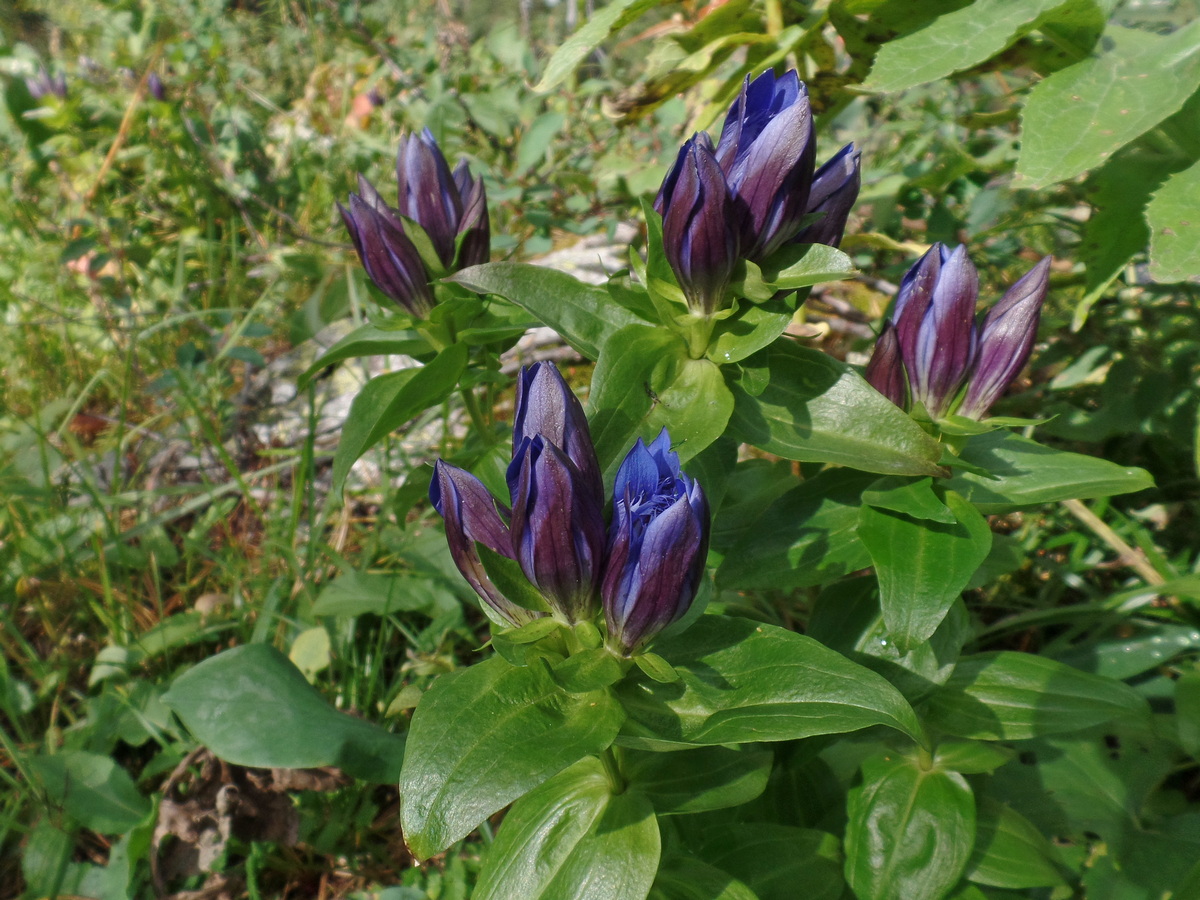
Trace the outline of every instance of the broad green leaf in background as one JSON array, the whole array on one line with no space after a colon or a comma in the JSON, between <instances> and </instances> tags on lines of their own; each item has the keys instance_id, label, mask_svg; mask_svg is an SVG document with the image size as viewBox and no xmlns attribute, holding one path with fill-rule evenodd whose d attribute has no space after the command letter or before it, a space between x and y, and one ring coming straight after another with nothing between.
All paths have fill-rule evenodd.
<instances>
[{"instance_id":1,"label":"broad green leaf in background","mask_svg":"<svg viewBox=\"0 0 1200 900\"><path fill-rule=\"evenodd\" d=\"M916 760L897 754L872 757L862 765L862 784L850 791L848 801L848 822L845 841L847 879L859 900L940 900L956 885L969 859L975 835L975 805L973 795L964 778L957 773L922 767Z\"/></svg>"},{"instance_id":2,"label":"broad green leaf in background","mask_svg":"<svg viewBox=\"0 0 1200 900\"><path fill-rule=\"evenodd\" d=\"M1200 20L1195 20L1164 37L1151 32L1109 25L1091 56L1047 77L1032 89L1023 112L1021 151L1017 166L1018 186L1036 189L1074 177L1105 162L1116 151L1178 110L1200 86Z\"/></svg>"},{"instance_id":3,"label":"broad green leaf in background","mask_svg":"<svg viewBox=\"0 0 1200 900\"><path fill-rule=\"evenodd\" d=\"M597 753L610 745L623 719L620 707L607 690L572 695L562 690L542 665L515 668L497 656L474 666L441 676L423 697L413 717L408 737L408 750L401 777L402 825L409 848L421 860L440 852L475 829L479 823L584 756Z\"/></svg>"},{"instance_id":4,"label":"broad green leaf in background","mask_svg":"<svg viewBox=\"0 0 1200 900\"><path fill-rule=\"evenodd\" d=\"M1010 807L987 798L982 798L977 809L976 843L965 873L967 878L976 883L1011 889L1022 889L1063 884L1064 880L1055 863L1055 851L1049 840L1028 820Z\"/></svg>"},{"instance_id":5,"label":"broad green leaf in background","mask_svg":"<svg viewBox=\"0 0 1200 900\"><path fill-rule=\"evenodd\" d=\"M820 473L784 494L761 513L748 518L741 531L742 537L726 554L716 576L717 584L723 588L742 589L786 589L826 583L870 565L870 556L857 534L861 491L875 478L852 470L832 469Z\"/></svg>"},{"instance_id":6,"label":"broad green leaf in background","mask_svg":"<svg viewBox=\"0 0 1200 900\"><path fill-rule=\"evenodd\" d=\"M990 551L992 534L986 520L973 506L951 490L944 499L956 520L953 524L931 521L920 521L904 514L864 504L860 511L858 535L870 553L880 585L880 600L883 618L901 653L905 653L930 637Z\"/></svg>"},{"instance_id":7,"label":"broad green leaf in background","mask_svg":"<svg viewBox=\"0 0 1200 900\"><path fill-rule=\"evenodd\" d=\"M789 341L778 341L769 348L769 384L756 398L739 387L734 387L735 405L729 426L739 439L790 460L834 463L880 474L928 475L942 474L937 464L942 452L940 445L902 411L868 385L856 371L821 352L804 348Z\"/></svg>"},{"instance_id":8,"label":"broad green leaf in background","mask_svg":"<svg viewBox=\"0 0 1200 900\"><path fill-rule=\"evenodd\" d=\"M404 739L368 722L333 709L284 655L267 644L251 644L227 650L198 664L177 677L163 699L201 743L223 760L240 765L267 768L304 768L336 765L352 775L369 781L390 782L398 778L404 753Z\"/></svg>"},{"instance_id":9,"label":"broad green leaf in background","mask_svg":"<svg viewBox=\"0 0 1200 900\"><path fill-rule=\"evenodd\" d=\"M658 5L658 0L612 0L588 18L587 22L559 46L547 64L541 79L533 89L539 93L549 91L565 80L580 62L614 32L635 20L639 16Z\"/></svg>"},{"instance_id":10,"label":"broad green leaf in background","mask_svg":"<svg viewBox=\"0 0 1200 900\"><path fill-rule=\"evenodd\" d=\"M1146 210L1151 233L1150 244L1150 275L1159 282L1177 282L1200 274L1200 216L1196 215L1200 207L1200 162L1189 168L1171 176L1155 193Z\"/></svg>"},{"instance_id":11,"label":"broad green leaf in background","mask_svg":"<svg viewBox=\"0 0 1200 900\"><path fill-rule=\"evenodd\" d=\"M1175 684L1174 698L1177 715L1177 725L1180 744L1186 751L1194 756L1200 756L1200 668L1193 668L1180 675Z\"/></svg>"},{"instance_id":12,"label":"broad green leaf in background","mask_svg":"<svg viewBox=\"0 0 1200 900\"><path fill-rule=\"evenodd\" d=\"M960 455L963 460L987 471L992 478L960 471L944 485L963 496L985 515L1010 512L1017 508L1069 499L1088 499L1138 491L1154 486L1151 476L1144 469L1120 466L1106 460L1051 448L1003 430L970 437Z\"/></svg>"},{"instance_id":13,"label":"broad green leaf in background","mask_svg":"<svg viewBox=\"0 0 1200 900\"><path fill-rule=\"evenodd\" d=\"M863 89L880 92L895 92L936 80L969 68L993 57L1039 26L1043 18L1063 7L1084 5L1072 0L976 0L966 7L940 16L927 26L882 45ZM1094 4L1088 3L1098 24L1102 24L1104 17Z\"/></svg>"},{"instance_id":14,"label":"broad green leaf in background","mask_svg":"<svg viewBox=\"0 0 1200 900\"><path fill-rule=\"evenodd\" d=\"M948 733L962 737L990 740L1016 740L1080 730L1115 720L1140 720L1150 715L1147 703L1137 692L1118 681L1086 673L1044 657L1008 650L963 657L949 681L933 694L923 710L930 723Z\"/></svg>"},{"instance_id":15,"label":"broad green leaf in background","mask_svg":"<svg viewBox=\"0 0 1200 900\"><path fill-rule=\"evenodd\" d=\"M311 612L317 616L354 616L369 614L381 616L401 612L419 612L432 618L452 611L459 603L452 590L438 579L422 575L370 573L350 570L336 577L323 586L313 604Z\"/></svg>"},{"instance_id":16,"label":"broad green leaf in background","mask_svg":"<svg viewBox=\"0 0 1200 900\"><path fill-rule=\"evenodd\" d=\"M29 765L37 775L50 800L59 805L79 824L100 834L121 834L136 826L150 814L151 804L138 790L128 772L108 756L84 751L65 751L54 755L41 755L28 758Z\"/></svg>"},{"instance_id":17,"label":"broad green leaf in background","mask_svg":"<svg viewBox=\"0 0 1200 900\"><path fill-rule=\"evenodd\" d=\"M625 752L622 771L632 786L648 796L657 814L691 813L737 806L754 799L765 789L771 770L773 755L770 751L713 747L706 747L675 753L658 753L629 750Z\"/></svg>"},{"instance_id":18,"label":"broad green leaf in background","mask_svg":"<svg viewBox=\"0 0 1200 900\"><path fill-rule=\"evenodd\" d=\"M449 279L475 292L501 296L522 307L537 319L556 331L570 344L591 360L598 359L601 347L612 334L625 326L644 321L627 309L614 303L605 288L586 284L567 273L525 263L498 262L465 268Z\"/></svg>"},{"instance_id":19,"label":"broad green leaf in background","mask_svg":"<svg viewBox=\"0 0 1200 900\"><path fill-rule=\"evenodd\" d=\"M921 741L922 729L908 703L885 679L803 635L751 620L704 614L687 632L655 643L654 650L674 666L681 677L677 683L661 684L637 673L616 687L629 716L621 739L627 746L654 748L663 745L691 743L703 745L796 739L815 735L841 733L882 723Z\"/></svg>"},{"instance_id":20,"label":"broad green leaf in background","mask_svg":"<svg viewBox=\"0 0 1200 900\"><path fill-rule=\"evenodd\" d=\"M546 158L548 150L566 121L566 117L559 111L547 111L538 116L525 130L518 145L516 157L516 173L523 174L536 167Z\"/></svg>"},{"instance_id":21,"label":"broad green leaf in background","mask_svg":"<svg viewBox=\"0 0 1200 900\"><path fill-rule=\"evenodd\" d=\"M761 900L750 888L725 871L689 855L674 853L664 856L647 900Z\"/></svg>"},{"instance_id":22,"label":"broad green leaf in background","mask_svg":"<svg viewBox=\"0 0 1200 900\"><path fill-rule=\"evenodd\" d=\"M701 855L705 860L735 876L746 884L760 900L794 900L799 894L806 900L839 900L845 889L839 840L826 832L770 823L739 823L728 827L701 846Z\"/></svg>"},{"instance_id":23,"label":"broad green leaf in background","mask_svg":"<svg viewBox=\"0 0 1200 900\"><path fill-rule=\"evenodd\" d=\"M455 344L442 351L430 362L419 368L400 371L379 376L369 381L354 399L333 460L333 493L340 493L351 467L364 453L387 435L426 409L442 402L454 389L466 368L468 350L463 344Z\"/></svg>"},{"instance_id":24,"label":"broad green leaf in background","mask_svg":"<svg viewBox=\"0 0 1200 900\"><path fill-rule=\"evenodd\" d=\"M649 801L635 789L615 794L600 760L587 756L519 799L508 813L489 851L472 900L567 900L635 900L647 896L658 868L660 849L659 828Z\"/></svg>"}]
</instances>

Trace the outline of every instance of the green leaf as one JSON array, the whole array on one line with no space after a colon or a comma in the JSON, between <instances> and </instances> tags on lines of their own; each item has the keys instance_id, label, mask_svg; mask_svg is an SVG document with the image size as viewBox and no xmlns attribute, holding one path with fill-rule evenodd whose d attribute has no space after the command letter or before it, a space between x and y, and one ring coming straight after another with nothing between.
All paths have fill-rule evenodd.
<instances>
[{"instance_id":1,"label":"green leaf","mask_svg":"<svg viewBox=\"0 0 1200 900\"><path fill-rule=\"evenodd\" d=\"M1012 748L992 743L958 740L946 740L938 743L933 764L942 769L955 771L961 774L973 774L990 773L1009 762L1016 754Z\"/></svg>"},{"instance_id":2,"label":"green leaf","mask_svg":"<svg viewBox=\"0 0 1200 900\"><path fill-rule=\"evenodd\" d=\"M649 441L665 427L671 437L672 447L679 455L681 463L686 464L723 435L734 406L734 398L719 367L708 359L685 359L680 361L669 382L658 385L652 384L656 397L638 434Z\"/></svg>"},{"instance_id":3,"label":"green leaf","mask_svg":"<svg viewBox=\"0 0 1200 900\"><path fill-rule=\"evenodd\" d=\"M1151 231L1150 250L1150 274L1156 281L1168 283L1182 281L1200 274L1200 218L1195 214L1200 207L1200 162L1189 168L1173 175L1155 192L1146 212Z\"/></svg>"},{"instance_id":4,"label":"green leaf","mask_svg":"<svg viewBox=\"0 0 1200 900\"><path fill-rule=\"evenodd\" d=\"M1024 107L1017 186L1038 189L1076 176L1103 163L1113 153L1178 110L1200 85L1200 20L1194 20L1164 37L1148 31L1109 25L1095 54L1050 76L1034 86Z\"/></svg>"},{"instance_id":5,"label":"green leaf","mask_svg":"<svg viewBox=\"0 0 1200 900\"><path fill-rule=\"evenodd\" d=\"M547 111L538 116L523 133L517 148L515 174L524 174L545 161L549 148L567 120L561 112Z\"/></svg>"},{"instance_id":6,"label":"green leaf","mask_svg":"<svg viewBox=\"0 0 1200 900\"><path fill-rule=\"evenodd\" d=\"M313 603L311 613L316 616L356 616L366 614L382 616L400 612L417 612L433 618L451 611L460 605L452 591L438 579L410 574L387 574L350 571L339 575L324 586Z\"/></svg>"},{"instance_id":7,"label":"green leaf","mask_svg":"<svg viewBox=\"0 0 1200 900\"><path fill-rule=\"evenodd\" d=\"M912 33L883 44L878 53L869 77L862 87L868 91L895 92L940 79L972 67L993 57L1039 26L1043 17L1060 7L1073 5L1073 0L976 0L964 8L941 16L930 24ZM1104 20L1097 12L1097 18L1101 24Z\"/></svg>"},{"instance_id":8,"label":"green leaf","mask_svg":"<svg viewBox=\"0 0 1200 900\"><path fill-rule=\"evenodd\" d=\"M970 856L975 831L975 805L971 790L960 774L922 767L915 760L897 755L874 756L862 763L863 783L850 791L845 846L847 879L859 900L940 900L956 885Z\"/></svg>"},{"instance_id":9,"label":"green leaf","mask_svg":"<svg viewBox=\"0 0 1200 900\"><path fill-rule=\"evenodd\" d=\"M673 753L660 753L629 750L623 755L622 772L631 785L648 797L659 815L693 813L741 805L759 796L765 788L771 771L773 756L771 751L710 747Z\"/></svg>"},{"instance_id":10,"label":"green leaf","mask_svg":"<svg viewBox=\"0 0 1200 900\"><path fill-rule=\"evenodd\" d=\"M386 436L426 409L440 403L452 392L466 368L468 350L463 344L455 344L445 349L423 367L390 373L371 379L354 399L333 460L333 492L339 495L352 465L369 449Z\"/></svg>"},{"instance_id":11,"label":"green leaf","mask_svg":"<svg viewBox=\"0 0 1200 900\"><path fill-rule=\"evenodd\" d=\"M742 590L795 588L827 583L871 565L871 558L857 534L862 489L876 480L871 476L845 469L825 470L784 494L748 524L739 543L728 551L716 575L719 587Z\"/></svg>"},{"instance_id":12,"label":"green leaf","mask_svg":"<svg viewBox=\"0 0 1200 900\"><path fill-rule=\"evenodd\" d=\"M739 302L736 312L731 316L717 323L712 340L706 352L706 357L719 365L729 364L741 361L769 345L784 332L795 316L790 304L781 311L746 302Z\"/></svg>"},{"instance_id":13,"label":"green leaf","mask_svg":"<svg viewBox=\"0 0 1200 900\"><path fill-rule=\"evenodd\" d=\"M1194 756L1200 757L1200 669L1194 669L1183 673L1175 683L1174 697L1179 741L1184 750Z\"/></svg>"},{"instance_id":14,"label":"green leaf","mask_svg":"<svg viewBox=\"0 0 1200 900\"><path fill-rule=\"evenodd\" d=\"M1019 652L1003 651L964 657L947 683L932 695L924 710L929 723L951 735L984 740L1014 740L1075 731L1119 719L1144 719L1149 712L1145 699L1121 682L1085 673L1047 658Z\"/></svg>"},{"instance_id":15,"label":"green leaf","mask_svg":"<svg viewBox=\"0 0 1200 900\"><path fill-rule=\"evenodd\" d=\"M400 780L403 801L401 822L410 850L421 860L440 852L476 828L483 820L588 754L598 753L610 745L624 718L620 707L607 690L573 695L562 690L541 663L517 669L495 656L472 667L441 676L425 694L414 715L408 736L408 750Z\"/></svg>"},{"instance_id":16,"label":"green leaf","mask_svg":"<svg viewBox=\"0 0 1200 900\"><path fill-rule=\"evenodd\" d=\"M586 693L610 686L623 678L627 668L609 651L603 647L587 649L573 653L562 662L553 667L553 674L556 681L564 690L573 693Z\"/></svg>"},{"instance_id":17,"label":"green leaf","mask_svg":"<svg viewBox=\"0 0 1200 900\"><path fill-rule=\"evenodd\" d=\"M883 474L922 475L942 474L938 464L942 448L902 411L868 385L856 371L824 354L782 340L769 347L769 383L757 398L738 387L734 389L735 407L729 426L738 438L779 456L799 461L828 462Z\"/></svg>"},{"instance_id":18,"label":"green leaf","mask_svg":"<svg viewBox=\"0 0 1200 900\"><path fill-rule=\"evenodd\" d=\"M800 895L806 900L840 900L846 885L842 875L839 842L833 835L820 831L770 823L740 823L732 825L704 843L700 854L708 861L743 881L760 900L795 900ZM802 884L802 894L797 893Z\"/></svg>"},{"instance_id":19,"label":"green leaf","mask_svg":"<svg viewBox=\"0 0 1200 900\"><path fill-rule=\"evenodd\" d=\"M962 459L989 472L994 477L988 478L969 472L958 471L945 485L963 496L985 515L1006 513L1018 508L1071 499L1088 499L1143 490L1154 485L1151 477L1144 469L1120 466L1106 460L1051 448L1008 432L999 431L970 438L961 453Z\"/></svg>"},{"instance_id":20,"label":"green leaf","mask_svg":"<svg viewBox=\"0 0 1200 900\"><path fill-rule=\"evenodd\" d=\"M192 667L177 678L161 700L177 714L194 736L221 759L239 765L266 768L302 768L337 766L356 777L375 782L392 782L398 777L404 753L404 739L362 719L333 709L284 655L267 644L252 644L227 650Z\"/></svg>"},{"instance_id":21,"label":"green leaf","mask_svg":"<svg viewBox=\"0 0 1200 900\"><path fill-rule=\"evenodd\" d=\"M1029 821L1009 806L984 797L978 807L976 841L965 875L969 880L981 884L1012 889L1056 886L1065 883L1055 863L1055 852L1049 840Z\"/></svg>"},{"instance_id":22,"label":"green leaf","mask_svg":"<svg viewBox=\"0 0 1200 900\"><path fill-rule=\"evenodd\" d=\"M688 743L700 745L787 740L822 734L844 733L875 725L887 725L921 741L922 731L911 708L899 693L881 677L807 637L777 627L738 618L704 614L687 632L655 643L655 650L675 667L681 678L677 684L660 684L635 672L616 688L629 717L621 734L624 745L651 749Z\"/></svg>"},{"instance_id":23,"label":"green leaf","mask_svg":"<svg viewBox=\"0 0 1200 900\"><path fill-rule=\"evenodd\" d=\"M648 895L661 855L659 828L648 799L633 789L615 795L600 760L588 756L522 797L507 815L496 839L490 848L472 900L585 900L631 900Z\"/></svg>"},{"instance_id":24,"label":"green leaf","mask_svg":"<svg viewBox=\"0 0 1200 900\"><path fill-rule=\"evenodd\" d=\"M28 763L40 780L42 788L54 803L62 806L73 819L86 828L102 834L121 834L135 827L149 815L152 804L138 791L127 771L109 757L83 751L66 751L53 755L30 756Z\"/></svg>"},{"instance_id":25,"label":"green leaf","mask_svg":"<svg viewBox=\"0 0 1200 900\"><path fill-rule=\"evenodd\" d=\"M914 519L932 521L952 525L957 522L955 515L933 490L932 478L910 479L893 477L879 480L870 489L862 493L862 503L875 508L904 514Z\"/></svg>"},{"instance_id":26,"label":"green leaf","mask_svg":"<svg viewBox=\"0 0 1200 900\"><path fill-rule=\"evenodd\" d=\"M602 346L611 335L626 326L644 321L613 301L604 287L589 285L564 272L524 263L497 262L470 267L459 271L448 279L478 293L499 295L520 306L546 325L552 328L587 358L597 361Z\"/></svg>"},{"instance_id":27,"label":"green leaf","mask_svg":"<svg viewBox=\"0 0 1200 900\"><path fill-rule=\"evenodd\" d=\"M548 92L565 80L580 62L611 34L630 23L643 14L657 5L657 0L609 0L611 1L592 15L587 22L559 46L550 59L540 81L532 90L539 93Z\"/></svg>"},{"instance_id":28,"label":"green leaf","mask_svg":"<svg viewBox=\"0 0 1200 900\"><path fill-rule=\"evenodd\" d=\"M856 273L856 269L850 257L839 249L823 244L786 244L759 266L749 264L747 274L747 297L753 292L769 298L780 291L792 291L822 283L842 280Z\"/></svg>"},{"instance_id":29,"label":"green leaf","mask_svg":"<svg viewBox=\"0 0 1200 900\"><path fill-rule=\"evenodd\" d=\"M871 555L879 582L883 618L901 653L905 653L931 636L988 554L992 535L986 520L969 503L953 492L947 492L946 502L957 521L952 525L934 521L920 521L909 516L865 505L861 508L858 535Z\"/></svg>"},{"instance_id":30,"label":"green leaf","mask_svg":"<svg viewBox=\"0 0 1200 900\"><path fill-rule=\"evenodd\" d=\"M429 344L414 330L398 330L381 328L375 325L367 324L356 329L336 343L303 372L297 380L297 388L303 392L313 376L332 364L351 358L397 354L415 356L431 352Z\"/></svg>"},{"instance_id":31,"label":"green leaf","mask_svg":"<svg viewBox=\"0 0 1200 900\"><path fill-rule=\"evenodd\" d=\"M724 871L688 855L677 853L664 857L647 900L761 900L745 884Z\"/></svg>"}]
</instances>

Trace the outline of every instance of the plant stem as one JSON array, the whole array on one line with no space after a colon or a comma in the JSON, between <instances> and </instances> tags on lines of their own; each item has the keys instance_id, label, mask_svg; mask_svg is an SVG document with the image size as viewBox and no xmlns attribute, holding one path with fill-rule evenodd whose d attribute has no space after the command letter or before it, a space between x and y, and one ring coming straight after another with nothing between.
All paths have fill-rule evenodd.
<instances>
[{"instance_id":1,"label":"plant stem","mask_svg":"<svg viewBox=\"0 0 1200 900\"><path fill-rule=\"evenodd\" d=\"M1151 586L1159 586L1167 581L1149 562L1141 551L1132 547L1127 543L1100 518L1078 499L1062 500L1063 506L1078 520L1086 526L1102 541L1119 554L1118 561L1134 570Z\"/></svg>"},{"instance_id":2,"label":"plant stem","mask_svg":"<svg viewBox=\"0 0 1200 900\"><path fill-rule=\"evenodd\" d=\"M601 753L600 758L614 794L622 794L627 787L627 783L620 771L619 765L612 747L608 747Z\"/></svg>"}]
</instances>

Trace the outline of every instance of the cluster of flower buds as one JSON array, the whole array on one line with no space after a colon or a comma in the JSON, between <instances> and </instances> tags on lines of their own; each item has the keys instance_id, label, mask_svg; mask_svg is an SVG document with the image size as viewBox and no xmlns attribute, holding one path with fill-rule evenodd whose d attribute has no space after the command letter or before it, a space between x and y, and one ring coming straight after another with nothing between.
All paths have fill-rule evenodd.
<instances>
[{"instance_id":1,"label":"cluster of flower buds","mask_svg":"<svg viewBox=\"0 0 1200 900\"><path fill-rule=\"evenodd\" d=\"M701 487L682 472L665 430L649 447L639 440L617 472L611 524L605 534L603 481L582 405L551 363L540 363L523 370L518 382L512 458L507 474L511 508L496 500L476 477L439 459L429 491L432 504L444 518L451 555L467 581L504 622L518 627L541 615L506 598L488 576L478 545L515 562L557 617L569 625L593 618L602 599L610 647L623 655L635 653L688 609L699 586L707 553L709 512Z\"/></svg>"},{"instance_id":2,"label":"cluster of flower buds","mask_svg":"<svg viewBox=\"0 0 1200 900\"><path fill-rule=\"evenodd\" d=\"M979 421L1021 371L1030 356L1047 290L1050 258L1046 257L1012 286L988 312L980 329L975 324L975 310L979 287L977 271L961 245L953 251L938 242L904 275L890 319L885 323L866 371L867 381L906 412L919 404L934 421L953 414Z\"/></svg>"},{"instance_id":3,"label":"cluster of flower buds","mask_svg":"<svg viewBox=\"0 0 1200 900\"><path fill-rule=\"evenodd\" d=\"M29 93L34 99L39 101L48 96L54 96L61 99L65 99L67 95L67 83L65 75L61 73L52 76L44 67L39 66L37 73L32 76L25 78L25 84Z\"/></svg>"},{"instance_id":4,"label":"cluster of flower buds","mask_svg":"<svg viewBox=\"0 0 1200 900\"><path fill-rule=\"evenodd\" d=\"M488 261L490 249L490 226L483 179L472 177L464 159L452 170L427 128L418 135L401 137L397 160L398 208L392 208L366 179L359 175L359 193L350 193L349 208L338 205L341 215L368 276L382 292L416 317L425 318L436 303L430 281L454 271ZM425 258L404 227L405 219L423 231L433 252L433 258Z\"/></svg>"},{"instance_id":5,"label":"cluster of flower buds","mask_svg":"<svg viewBox=\"0 0 1200 900\"><path fill-rule=\"evenodd\" d=\"M748 75L738 98L732 105L715 148L707 132L699 132L683 145L655 200L654 208L663 216L663 249L693 313L709 315L727 304L726 291L736 267L744 259L760 263L788 242L839 244L860 186L860 153L850 143L814 173L816 145L807 90L794 70L778 79L770 69L751 82Z\"/></svg>"}]
</instances>

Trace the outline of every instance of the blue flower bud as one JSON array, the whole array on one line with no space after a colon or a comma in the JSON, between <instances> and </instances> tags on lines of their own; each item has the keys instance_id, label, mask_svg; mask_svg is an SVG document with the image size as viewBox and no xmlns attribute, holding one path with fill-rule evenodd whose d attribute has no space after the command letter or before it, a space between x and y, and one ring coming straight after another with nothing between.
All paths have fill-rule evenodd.
<instances>
[{"instance_id":1,"label":"blue flower bud","mask_svg":"<svg viewBox=\"0 0 1200 900\"><path fill-rule=\"evenodd\" d=\"M1007 389L1028 361L1036 335L1041 309L1047 294L1051 257L1046 257L1012 286L985 317L979 342L978 358L964 400L957 414L974 419L982 419L992 405Z\"/></svg>"},{"instance_id":2,"label":"blue flower bud","mask_svg":"<svg viewBox=\"0 0 1200 900\"><path fill-rule=\"evenodd\" d=\"M677 454L671 451L666 429L647 447L640 438L621 465L616 477L607 558L601 589L610 647L626 656L640 650L664 628L681 618L694 600L703 572L707 553L710 521L707 502L699 485L682 472Z\"/></svg>"},{"instance_id":3,"label":"blue flower bud","mask_svg":"<svg viewBox=\"0 0 1200 900\"><path fill-rule=\"evenodd\" d=\"M60 73L52 76L43 66L39 66L35 75L25 78L25 85L32 98L39 101L48 96L54 96L60 99L65 99L67 95L67 82L64 74Z\"/></svg>"},{"instance_id":4,"label":"blue flower bud","mask_svg":"<svg viewBox=\"0 0 1200 900\"><path fill-rule=\"evenodd\" d=\"M163 82L161 78L157 73L152 71L147 78L147 89L151 96L157 101L162 102L166 102L166 90Z\"/></svg>"},{"instance_id":5,"label":"blue flower bud","mask_svg":"<svg viewBox=\"0 0 1200 900\"><path fill-rule=\"evenodd\" d=\"M358 179L360 194L350 194L350 209L337 205L365 270L372 281L383 293L416 317L423 318L432 310L435 302L428 275L417 249L405 234L397 212L388 205L369 182L360 175Z\"/></svg>"},{"instance_id":6,"label":"blue flower bud","mask_svg":"<svg viewBox=\"0 0 1200 900\"><path fill-rule=\"evenodd\" d=\"M461 160L452 174L462 200L463 211L455 233L462 235L456 262L456 268L464 268L488 262L490 257L490 222L486 199L486 192L482 177L472 178L466 160Z\"/></svg>"},{"instance_id":7,"label":"blue flower bud","mask_svg":"<svg viewBox=\"0 0 1200 900\"><path fill-rule=\"evenodd\" d=\"M815 159L815 143L807 89L793 69L779 79L769 69L752 82L748 75L738 98L730 108L714 154L725 176L741 221L743 254L758 263L795 236L808 209Z\"/></svg>"},{"instance_id":8,"label":"blue flower bud","mask_svg":"<svg viewBox=\"0 0 1200 900\"><path fill-rule=\"evenodd\" d=\"M865 378L874 388L902 409L908 410L907 396L908 392L907 379L900 353L896 330L889 320L883 326L872 355L865 371Z\"/></svg>"},{"instance_id":9,"label":"blue flower bud","mask_svg":"<svg viewBox=\"0 0 1200 900\"><path fill-rule=\"evenodd\" d=\"M509 529L505 522L510 516L509 510L497 502L477 478L466 471L438 459L430 488L430 499L436 510L443 516L450 553L457 567L472 587L500 618L517 628L544 614L520 607L504 597L491 581L483 565L476 547L476 542L509 559L514 559Z\"/></svg>"},{"instance_id":10,"label":"blue flower bud","mask_svg":"<svg viewBox=\"0 0 1200 900\"><path fill-rule=\"evenodd\" d=\"M663 216L663 234L664 252L693 312L703 315L710 315L725 306L725 295L733 271L739 260L738 245L738 227L725 178L714 156L711 141L707 133L699 132L684 144L655 201L655 207Z\"/></svg>"},{"instance_id":11,"label":"blue flower bud","mask_svg":"<svg viewBox=\"0 0 1200 900\"><path fill-rule=\"evenodd\" d=\"M840 244L849 214L858 196L861 184L860 165L862 152L849 143L816 171L809 194L807 214L820 214L821 218L804 227L793 240L797 243L818 243L836 247Z\"/></svg>"}]
</instances>

